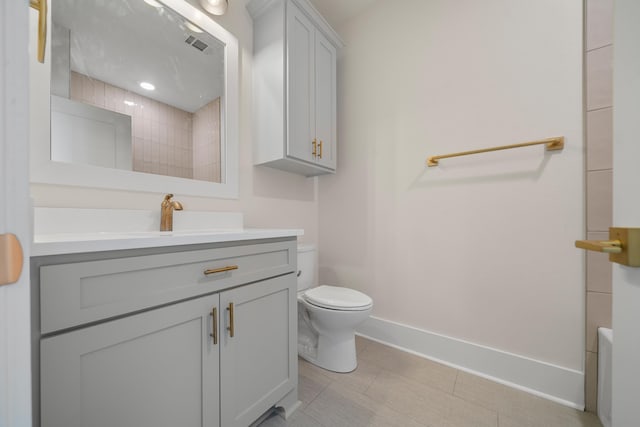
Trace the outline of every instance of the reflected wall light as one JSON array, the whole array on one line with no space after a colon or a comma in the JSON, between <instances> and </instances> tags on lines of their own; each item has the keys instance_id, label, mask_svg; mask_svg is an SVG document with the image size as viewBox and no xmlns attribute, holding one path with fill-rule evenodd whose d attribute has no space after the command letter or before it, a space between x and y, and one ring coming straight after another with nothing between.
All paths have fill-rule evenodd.
<instances>
[{"instance_id":1,"label":"reflected wall light","mask_svg":"<svg viewBox=\"0 0 640 427\"><path fill-rule=\"evenodd\" d=\"M200 0L200 3L204 10L212 14L217 15L222 15L226 12L228 5L228 0Z\"/></svg>"}]
</instances>

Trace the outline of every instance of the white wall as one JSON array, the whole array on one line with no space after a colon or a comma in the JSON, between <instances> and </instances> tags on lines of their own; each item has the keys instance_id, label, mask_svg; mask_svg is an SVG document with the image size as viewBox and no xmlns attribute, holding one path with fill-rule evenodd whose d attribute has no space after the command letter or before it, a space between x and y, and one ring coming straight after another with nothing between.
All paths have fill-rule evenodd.
<instances>
[{"instance_id":1,"label":"white wall","mask_svg":"<svg viewBox=\"0 0 640 427\"><path fill-rule=\"evenodd\" d=\"M227 14L214 19L238 37L240 50L240 127L239 131L240 175L239 200L226 200L209 198L191 197L176 194L175 199L180 201L187 210L244 212L246 227L301 228L305 230L305 236L300 240L313 242L317 241L317 224L318 206L316 194L317 190L316 180L294 175L263 167L254 168L252 162L252 102L252 80L251 76L252 42L252 21L246 10L243 2L230 2ZM144 193L43 185L31 185L31 193L35 206L54 207L152 209L157 207L159 212L163 194L156 193ZM198 1L189 1L195 5Z\"/></svg>"},{"instance_id":2,"label":"white wall","mask_svg":"<svg viewBox=\"0 0 640 427\"><path fill-rule=\"evenodd\" d=\"M584 255L573 247L573 241L584 235L583 131L582 124L582 0L557 1L467 0L404 0L400 2L378 1L369 9L337 28L347 45L339 60L339 125L338 174L319 180L319 219L321 282L342 284L367 292L374 300L373 316L462 340L582 372L584 341ZM444 160L439 168L425 168L426 156L533 140L562 135L566 138L565 150L551 154L537 147Z\"/></svg>"}]
</instances>

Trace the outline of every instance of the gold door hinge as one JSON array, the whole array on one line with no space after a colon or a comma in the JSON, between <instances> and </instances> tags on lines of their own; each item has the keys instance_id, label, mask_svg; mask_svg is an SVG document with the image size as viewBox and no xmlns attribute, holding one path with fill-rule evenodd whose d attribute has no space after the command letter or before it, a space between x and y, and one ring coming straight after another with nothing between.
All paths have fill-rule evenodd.
<instances>
[{"instance_id":1,"label":"gold door hinge","mask_svg":"<svg viewBox=\"0 0 640 427\"><path fill-rule=\"evenodd\" d=\"M21 274L23 263L23 253L21 245L17 237L13 234L0 234L0 285L5 285L17 282Z\"/></svg>"}]
</instances>

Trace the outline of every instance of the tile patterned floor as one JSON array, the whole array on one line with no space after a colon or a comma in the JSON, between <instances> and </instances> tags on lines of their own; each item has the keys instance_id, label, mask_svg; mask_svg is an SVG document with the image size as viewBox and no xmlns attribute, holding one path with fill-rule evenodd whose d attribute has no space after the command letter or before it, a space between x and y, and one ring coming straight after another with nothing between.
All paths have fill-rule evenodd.
<instances>
[{"instance_id":1,"label":"tile patterned floor","mask_svg":"<svg viewBox=\"0 0 640 427\"><path fill-rule=\"evenodd\" d=\"M602 427L595 415L575 410L443 365L358 337L357 341L358 367L353 373L339 374L323 370L301 359L299 363L299 395L302 405L290 419L286 420L274 414L261 423L259 427L338 427L342 426L461 427Z\"/></svg>"}]
</instances>

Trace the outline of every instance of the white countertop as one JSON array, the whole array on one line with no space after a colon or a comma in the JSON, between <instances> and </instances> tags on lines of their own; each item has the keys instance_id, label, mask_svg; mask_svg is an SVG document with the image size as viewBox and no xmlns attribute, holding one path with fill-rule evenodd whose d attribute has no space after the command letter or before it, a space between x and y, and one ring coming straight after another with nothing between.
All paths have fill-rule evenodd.
<instances>
[{"instance_id":1,"label":"white countertop","mask_svg":"<svg viewBox=\"0 0 640 427\"><path fill-rule=\"evenodd\" d=\"M231 230L227 229L219 230L190 230L167 232L152 231L134 232L102 232L35 234L31 249L31 256L42 256L66 254L159 247L239 241L302 236L305 232L300 229L243 229Z\"/></svg>"}]
</instances>

